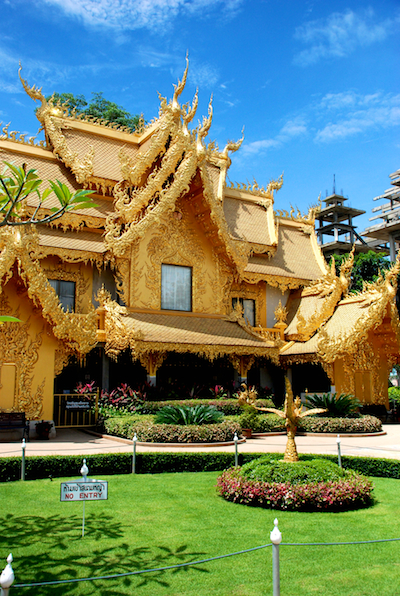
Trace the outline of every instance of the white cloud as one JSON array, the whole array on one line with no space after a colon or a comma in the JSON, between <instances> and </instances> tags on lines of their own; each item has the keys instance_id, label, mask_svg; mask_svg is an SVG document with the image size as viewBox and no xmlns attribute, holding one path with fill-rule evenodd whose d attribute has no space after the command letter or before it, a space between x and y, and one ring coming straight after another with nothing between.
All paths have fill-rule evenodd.
<instances>
[{"instance_id":1,"label":"white cloud","mask_svg":"<svg viewBox=\"0 0 400 596\"><path fill-rule=\"evenodd\" d=\"M235 14L243 0L43 0L48 4L59 7L68 15L79 18L88 26L100 26L120 30L131 30L143 28L160 31L161 25L164 29L180 13L188 15L199 14L203 16L207 11L211 11L218 7L227 15Z\"/></svg>"},{"instance_id":2,"label":"white cloud","mask_svg":"<svg viewBox=\"0 0 400 596\"><path fill-rule=\"evenodd\" d=\"M352 92L337 94L327 94L316 106L316 111L321 119L321 109L326 110L323 115L332 117L332 110L336 110L335 121L330 121L317 131L314 139L318 142L330 142L344 139L353 135L363 133L371 129L383 129L400 124L400 95L386 95L379 93L363 95Z\"/></svg>"},{"instance_id":3,"label":"white cloud","mask_svg":"<svg viewBox=\"0 0 400 596\"><path fill-rule=\"evenodd\" d=\"M277 148L288 142L293 138L306 134L307 130L306 124L303 118L299 117L288 121L287 121L281 129L279 133L273 138L256 141L248 144L244 144L242 150L244 154L254 154L264 150L267 150L271 148Z\"/></svg>"},{"instance_id":4,"label":"white cloud","mask_svg":"<svg viewBox=\"0 0 400 596\"><path fill-rule=\"evenodd\" d=\"M217 83L219 78L219 74L216 68L206 63L202 64L198 64L195 60L190 60L189 71L188 79L191 84L202 89L209 87L214 89Z\"/></svg>"},{"instance_id":5,"label":"white cloud","mask_svg":"<svg viewBox=\"0 0 400 596\"><path fill-rule=\"evenodd\" d=\"M327 19L311 21L297 28L295 34L296 39L308 46L295 57L294 62L302 66L307 66L325 58L339 58L347 56L358 46L366 46L381 41L394 32L399 29L400 21L399 16L379 22L370 8L362 14L358 14L351 10L340 13L332 13Z\"/></svg>"}]
</instances>

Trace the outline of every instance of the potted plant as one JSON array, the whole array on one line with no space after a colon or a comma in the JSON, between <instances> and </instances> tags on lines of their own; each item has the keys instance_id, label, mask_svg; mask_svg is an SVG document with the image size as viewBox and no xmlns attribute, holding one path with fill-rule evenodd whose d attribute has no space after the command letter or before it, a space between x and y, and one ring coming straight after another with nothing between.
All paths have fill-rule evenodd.
<instances>
[{"instance_id":1,"label":"potted plant","mask_svg":"<svg viewBox=\"0 0 400 596\"><path fill-rule=\"evenodd\" d=\"M257 429L258 415L258 411L252 406L245 403L242 407L244 413L240 415L239 420L242 429L242 433L245 438L250 438L252 435L252 431Z\"/></svg>"},{"instance_id":2,"label":"potted plant","mask_svg":"<svg viewBox=\"0 0 400 596\"><path fill-rule=\"evenodd\" d=\"M37 434L40 439L49 439L49 435L50 431L52 428L54 426L52 422L43 420L39 422L37 422L35 427L36 431Z\"/></svg>"}]
</instances>

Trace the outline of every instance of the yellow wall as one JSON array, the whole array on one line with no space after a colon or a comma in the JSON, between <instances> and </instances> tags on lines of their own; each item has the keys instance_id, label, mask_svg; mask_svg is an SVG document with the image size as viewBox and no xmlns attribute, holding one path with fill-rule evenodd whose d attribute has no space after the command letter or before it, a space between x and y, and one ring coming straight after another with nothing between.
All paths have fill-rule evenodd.
<instances>
[{"instance_id":1,"label":"yellow wall","mask_svg":"<svg viewBox=\"0 0 400 596\"><path fill-rule=\"evenodd\" d=\"M2 385L0 389L0 409L6 410L25 411L29 419L52 419L53 413L53 395L55 350L58 346L58 342L54 337L49 326L43 319L39 310L19 287L17 292L16 283L12 280L6 285L0 298L1 310L2 314L10 314L18 317L22 323L4 323L0 329L0 381ZM14 376L11 368L16 368Z\"/></svg>"}]
</instances>

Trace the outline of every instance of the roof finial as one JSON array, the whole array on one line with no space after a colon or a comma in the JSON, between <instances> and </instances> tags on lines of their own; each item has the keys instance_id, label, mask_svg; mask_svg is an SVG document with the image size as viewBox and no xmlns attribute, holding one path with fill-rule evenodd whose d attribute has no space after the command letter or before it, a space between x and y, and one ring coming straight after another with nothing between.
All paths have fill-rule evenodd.
<instances>
[{"instance_id":1,"label":"roof finial","mask_svg":"<svg viewBox=\"0 0 400 596\"><path fill-rule=\"evenodd\" d=\"M186 83L188 71L189 63L188 57L188 53L187 51L186 58L186 67L181 81L178 80L178 84L177 85L173 85L175 90L174 93L172 102L172 106L175 108L179 107L178 97L179 97L184 89Z\"/></svg>"}]
</instances>

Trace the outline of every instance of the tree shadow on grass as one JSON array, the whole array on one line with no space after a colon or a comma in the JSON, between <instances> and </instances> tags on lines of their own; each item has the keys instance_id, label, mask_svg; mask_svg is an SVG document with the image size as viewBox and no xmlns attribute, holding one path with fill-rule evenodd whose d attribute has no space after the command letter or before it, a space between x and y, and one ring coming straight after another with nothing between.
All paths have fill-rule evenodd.
<instances>
[{"instance_id":1,"label":"tree shadow on grass","mask_svg":"<svg viewBox=\"0 0 400 596\"><path fill-rule=\"evenodd\" d=\"M23 596L34 592L46 596L81 594L88 596L125 596L131 594L134 589L150 584L154 584L168 588L168 573L181 574L193 571L207 573L206 569L198 565L180 568L169 571L156 571L141 575L36 587L16 588L21 584L113 575L158 568L197 560L208 557L205 553L189 551L187 545L182 545L174 550L164 545L137 547L127 543L121 523L110 516L102 514L92 514L85 524L85 537L82 541L81 532L82 517L74 515L67 519L59 515L47 517L33 516L16 517L11 515L0 519L2 530L0 538L0 547L2 551L29 548L33 545L35 552L21 556L15 556L13 565L16 578L12 589ZM102 541L107 541L107 546L102 545ZM74 552L69 552L72 544Z\"/></svg>"}]
</instances>

